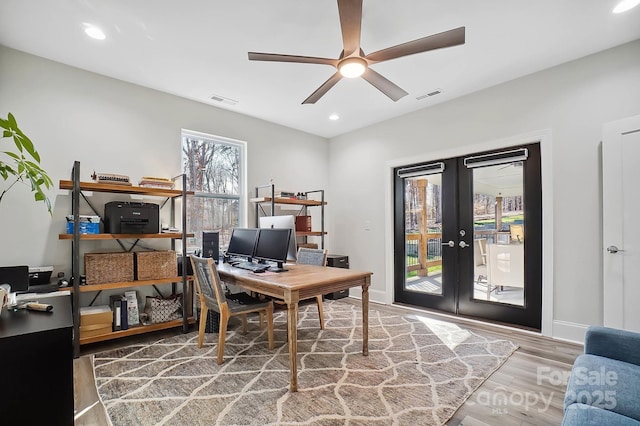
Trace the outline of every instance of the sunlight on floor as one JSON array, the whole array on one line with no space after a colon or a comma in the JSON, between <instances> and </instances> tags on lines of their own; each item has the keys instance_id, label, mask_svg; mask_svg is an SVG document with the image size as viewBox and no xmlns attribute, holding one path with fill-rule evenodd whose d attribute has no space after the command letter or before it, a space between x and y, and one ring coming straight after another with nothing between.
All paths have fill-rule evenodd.
<instances>
[{"instance_id":1,"label":"sunlight on floor","mask_svg":"<svg viewBox=\"0 0 640 426\"><path fill-rule=\"evenodd\" d=\"M472 335L467 330L461 329L458 325L448 322L422 317L417 317L417 319L427 326L450 350L452 350L469 338Z\"/></svg>"}]
</instances>

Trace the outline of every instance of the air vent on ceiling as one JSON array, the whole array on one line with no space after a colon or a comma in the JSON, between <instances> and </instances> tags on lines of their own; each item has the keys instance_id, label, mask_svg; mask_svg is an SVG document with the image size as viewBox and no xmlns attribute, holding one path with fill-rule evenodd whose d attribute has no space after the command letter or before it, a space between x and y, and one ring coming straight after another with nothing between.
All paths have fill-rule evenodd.
<instances>
[{"instance_id":1,"label":"air vent on ceiling","mask_svg":"<svg viewBox=\"0 0 640 426\"><path fill-rule=\"evenodd\" d=\"M436 89L420 96L416 97L417 100L420 100L437 95L442 93L442 90L440 89Z\"/></svg>"},{"instance_id":2,"label":"air vent on ceiling","mask_svg":"<svg viewBox=\"0 0 640 426\"><path fill-rule=\"evenodd\" d=\"M214 101L230 105L234 105L238 104L238 101L230 98L225 97L215 94L214 94L210 96L210 99Z\"/></svg>"}]
</instances>

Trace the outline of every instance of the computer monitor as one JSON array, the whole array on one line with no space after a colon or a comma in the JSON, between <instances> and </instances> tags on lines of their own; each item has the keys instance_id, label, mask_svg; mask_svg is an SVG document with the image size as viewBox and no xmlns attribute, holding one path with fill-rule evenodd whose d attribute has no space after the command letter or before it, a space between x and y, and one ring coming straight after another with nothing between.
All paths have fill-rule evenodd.
<instances>
[{"instance_id":1,"label":"computer monitor","mask_svg":"<svg viewBox=\"0 0 640 426\"><path fill-rule=\"evenodd\" d=\"M277 262L277 268L270 268L271 271L278 272L283 271L283 265L287 259L287 254L291 233L291 229L261 228L259 231L254 252L254 257L261 261L270 261Z\"/></svg>"},{"instance_id":2,"label":"computer monitor","mask_svg":"<svg viewBox=\"0 0 640 426\"><path fill-rule=\"evenodd\" d=\"M246 257L250 262L252 258L259 229L255 228L233 228L226 255Z\"/></svg>"},{"instance_id":3,"label":"computer monitor","mask_svg":"<svg viewBox=\"0 0 640 426\"><path fill-rule=\"evenodd\" d=\"M287 229L292 230L287 253L287 261L297 261L296 235L295 230L295 217L292 215L283 215L281 216L264 216L259 218L259 222L260 228Z\"/></svg>"},{"instance_id":4,"label":"computer monitor","mask_svg":"<svg viewBox=\"0 0 640 426\"><path fill-rule=\"evenodd\" d=\"M13 293L27 292L29 288L29 266L7 266L5 267L0 267L0 284L9 284Z\"/></svg>"}]
</instances>

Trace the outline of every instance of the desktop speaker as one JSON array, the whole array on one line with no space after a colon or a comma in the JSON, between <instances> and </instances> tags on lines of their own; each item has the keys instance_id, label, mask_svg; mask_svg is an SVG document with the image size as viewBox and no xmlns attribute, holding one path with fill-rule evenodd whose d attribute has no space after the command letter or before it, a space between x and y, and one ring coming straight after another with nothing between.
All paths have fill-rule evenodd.
<instances>
[{"instance_id":1,"label":"desktop speaker","mask_svg":"<svg viewBox=\"0 0 640 426\"><path fill-rule=\"evenodd\" d=\"M202 238L202 257L211 258L217 263L219 259L219 231L203 231Z\"/></svg>"}]
</instances>

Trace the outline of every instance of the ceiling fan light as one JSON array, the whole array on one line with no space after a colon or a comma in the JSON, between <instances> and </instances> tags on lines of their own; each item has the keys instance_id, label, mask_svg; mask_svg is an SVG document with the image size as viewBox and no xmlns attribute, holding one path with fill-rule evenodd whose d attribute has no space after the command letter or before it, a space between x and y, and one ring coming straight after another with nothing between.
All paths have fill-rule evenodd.
<instances>
[{"instance_id":1,"label":"ceiling fan light","mask_svg":"<svg viewBox=\"0 0 640 426\"><path fill-rule=\"evenodd\" d=\"M622 13L627 11L635 7L639 4L640 4L640 0L621 0L613 10L612 12L616 14Z\"/></svg>"},{"instance_id":2,"label":"ceiling fan light","mask_svg":"<svg viewBox=\"0 0 640 426\"><path fill-rule=\"evenodd\" d=\"M367 67L366 61L360 58L349 58L340 62L338 67L340 72L343 77L350 78L354 78L359 77L363 74Z\"/></svg>"}]
</instances>

